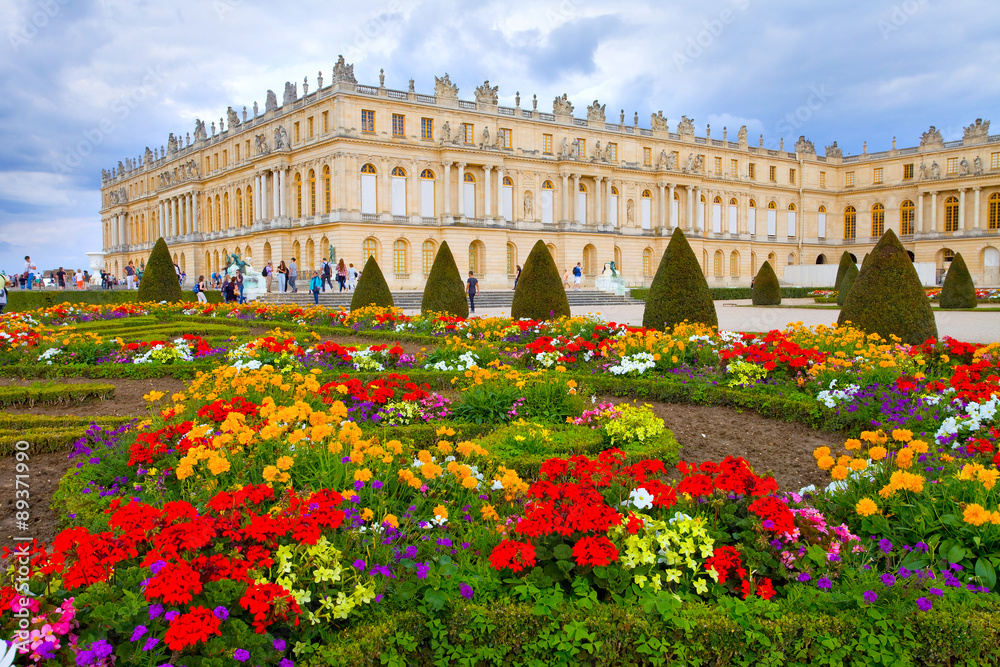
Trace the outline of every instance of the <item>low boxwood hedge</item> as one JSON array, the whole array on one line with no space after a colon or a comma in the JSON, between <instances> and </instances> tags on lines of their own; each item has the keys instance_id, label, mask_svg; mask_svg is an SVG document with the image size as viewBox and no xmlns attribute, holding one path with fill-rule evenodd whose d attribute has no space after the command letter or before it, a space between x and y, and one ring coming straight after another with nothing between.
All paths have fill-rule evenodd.
<instances>
[{"instance_id":1,"label":"low boxwood hedge","mask_svg":"<svg viewBox=\"0 0 1000 667\"><path fill-rule=\"evenodd\" d=\"M81 291L41 290L8 290L8 304L4 312L21 312L41 308L45 308L66 303L73 305L86 304L112 304L135 303L137 299L137 292L125 289L113 290L89 289ZM205 291L209 303L222 303L221 291ZM182 302L197 302L197 295L187 289L182 296Z\"/></svg>"},{"instance_id":2,"label":"low boxwood hedge","mask_svg":"<svg viewBox=\"0 0 1000 667\"><path fill-rule=\"evenodd\" d=\"M713 300L730 300L751 299L752 295L749 287L716 287L710 289ZM822 289L824 288L806 287L781 287L781 294L782 298L804 298L817 289ZM630 288L631 298L638 300L645 301L649 292L649 288Z\"/></svg>"},{"instance_id":3,"label":"low boxwood hedge","mask_svg":"<svg viewBox=\"0 0 1000 667\"><path fill-rule=\"evenodd\" d=\"M115 391L114 385L86 383L87 384L60 384L0 387L0 406L5 406L26 404L31 406L37 403L52 403L76 401L82 401L92 398L97 398L102 400L113 398Z\"/></svg>"}]
</instances>

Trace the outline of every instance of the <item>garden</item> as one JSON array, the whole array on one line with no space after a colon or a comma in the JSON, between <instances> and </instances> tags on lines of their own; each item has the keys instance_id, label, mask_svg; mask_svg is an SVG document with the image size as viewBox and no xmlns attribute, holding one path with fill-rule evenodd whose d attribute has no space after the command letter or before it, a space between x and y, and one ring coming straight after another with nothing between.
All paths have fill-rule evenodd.
<instances>
[{"instance_id":1,"label":"garden","mask_svg":"<svg viewBox=\"0 0 1000 667\"><path fill-rule=\"evenodd\" d=\"M348 309L162 302L55 305L0 317L0 405L6 578L0 591L0 624L24 665L236 665L695 665L996 664L1000 635L1000 487L1000 342L982 346L922 334L908 339L865 322L754 333L719 331L703 303L684 304L677 293L698 296L701 283L683 273L690 249L678 231L670 245L649 294L644 328L570 315L546 300L531 317L531 285L556 267L531 251L510 318L464 318L445 306L413 316L380 302ZM878 269L858 277L852 299Z\"/></svg>"}]
</instances>

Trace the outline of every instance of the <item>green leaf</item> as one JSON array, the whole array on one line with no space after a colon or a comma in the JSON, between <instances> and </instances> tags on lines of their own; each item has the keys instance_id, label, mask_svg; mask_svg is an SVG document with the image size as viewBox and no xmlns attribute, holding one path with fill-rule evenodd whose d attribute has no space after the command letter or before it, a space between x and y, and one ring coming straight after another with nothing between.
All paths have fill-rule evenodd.
<instances>
[{"instance_id":1,"label":"green leaf","mask_svg":"<svg viewBox=\"0 0 1000 667\"><path fill-rule=\"evenodd\" d=\"M981 579L986 586L992 589L996 586L996 572L993 566L988 560L982 558L978 558L975 564L975 572Z\"/></svg>"},{"instance_id":2,"label":"green leaf","mask_svg":"<svg viewBox=\"0 0 1000 667\"><path fill-rule=\"evenodd\" d=\"M572 559L572 548L566 544L558 544L553 550L553 555L560 560L568 560ZM536 556L537 558L537 551Z\"/></svg>"},{"instance_id":3,"label":"green leaf","mask_svg":"<svg viewBox=\"0 0 1000 667\"><path fill-rule=\"evenodd\" d=\"M948 550L946 557L951 563L959 563L966 557L966 550L959 545L956 544Z\"/></svg>"}]
</instances>

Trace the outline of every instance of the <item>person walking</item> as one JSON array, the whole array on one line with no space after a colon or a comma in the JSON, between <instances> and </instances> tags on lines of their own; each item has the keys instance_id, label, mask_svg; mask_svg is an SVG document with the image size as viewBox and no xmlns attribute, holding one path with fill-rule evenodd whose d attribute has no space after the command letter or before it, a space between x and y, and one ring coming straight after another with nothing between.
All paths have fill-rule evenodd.
<instances>
[{"instance_id":1,"label":"person walking","mask_svg":"<svg viewBox=\"0 0 1000 667\"><path fill-rule=\"evenodd\" d=\"M322 289L325 291L327 285L330 285L331 292L333 288L332 283L333 265L328 261L324 260L324 264L321 276ZM341 258L340 262L342 265L343 261Z\"/></svg>"},{"instance_id":2,"label":"person walking","mask_svg":"<svg viewBox=\"0 0 1000 667\"><path fill-rule=\"evenodd\" d=\"M478 290L478 280L474 277L472 269L468 272L469 277L467 281L466 291L468 295L470 304L470 314L475 312L474 300Z\"/></svg>"},{"instance_id":3,"label":"person walking","mask_svg":"<svg viewBox=\"0 0 1000 667\"><path fill-rule=\"evenodd\" d=\"M288 267L289 271L288 276L288 285L293 293L297 292L296 282L298 274L297 266L295 257L292 257Z\"/></svg>"},{"instance_id":4,"label":"person walking","mask_svg":"<svg viewBox=\"0 0 1000 667\"><path fill-rule=\"evenodd\" d=\"M26 284L28 290L31 290L37 268L31 261L29 256L25 256L24 282L22 284L22 289L24 284Z\"/></svg>"},{"instance_id":5,"label":"person walking","mask_svg":"<svg viewBox=\"0 0 1000 667\"><path fill-rule=\"evenodd\" d=\"M77 270L74 274L74 281L76 285L77 290L80 291L84 289L84 281L83 272Z\"/></svg>"},{"instance_id":6,"label":"person walking","mask_svg":"<svg viewBox=\"0 0 1000 667\"><path fill-rule=\"evenodd\" d=\"M89 289L91 277L88 270L84 270L83 275L83 289L85 290Z\"/></svg>"},{"instance_id":7,"label":"person walking","mask_svg":"<svg viewBox=\"0 0 1000 667\"><path fill-rule=\"evenodd\" d=\"M347 282L349 291L354 291L357 281L359 277L359 273L354 267L353 263L350 263L347 272Z\"/></svg>"},{"instance_id":8,"label":"person walking","mask_svg":"<svg viewBox=\"0 0 1000 667\"><path fill-rule=\"evenodd\" d=\"M272 292L272 284L274 277L274 269L272 261L268 261L265 266L263 272L266 279L266 288L267 292Z\"/></svg>"},{"instance_id":9,"label":"person walking","mask_svg":"<svg viewBox=\"0 0 1000 667\"><path fill-rule=\"evenodd\" d=\"M319 270L314 270L310 283L310 291L312 292L314 299L314 304L318 305L320 291L323 286L323 279L321 278Z\"/></svg>"},{"instance_id":10,"label":"person walking","mask_svg":"<svg viewBox=\"0 0 1000 667\"><path fill-rule=\"evenodd\" d=\"M65 290L66 284L66 272L63 267L59 267L56 273L57 283L60 290Z\"/></svg>"},{"instance_id":11,"label":"person walking","mask_svg":"<svg viewBox=\"0 0 1000 667\"><path fill-rule=\"evenodd\" d=\"M228 303L232 303L236 301L237 288L236 283L236 277L232 276L224 285L222 289L224 302Z\"/></svg>"},{"instance_id":12,"label":"person walking","mask_svg":"<svg viewBox=\"0 0 1000 667\"><path fill-rule=\"evenodd\" d=\"M135 288L135 276L136 272L135 270L133 261L130 260L125 270L126 274L127 289L131 290Z\"/></svg>"},{"instance_id":13,"label":"person walking","mask_svg":"<svg viewBox=\"0 0 1000 667\"><path fill-rule=\"evenodd\" d=\"M574 283L574 290L578 291L581 289L582 275L582 271L581 264L579 261L573 269Z\"/></svg>"},{"instance_id":14,"label":"person walking","mask_svg":"<svg viewBox=\"0 0 1000 667\"><path fill-rule=\"evenodd\" d=\"M204 275L200 275L197 281L193 287L193 291L196 295L199 303L207 303L207 298L204 292L206 288Z\"/></svg>"},{"instance_id":15,"label":"person walking","mask_svg":"<svg viewBox=\"0 0 1000 667\"><path fill-rule=\"evenodd\" d=\"M522 269L520 265L517 265L516 268L515 279L514 284L514 288L516 291L517 284L521 274Z\"/></svg>"},{"instance_id":16,"label":"person walking","mask_svg":"<svg viewBox=\"0 0 1000 667\"><path fill-rule=\"evenodd\" d=\"M281 260L276 271L278 283L278 292L283 293L287 290L288 269L283 260Z\"/></svg>"},{"instance_id":17,"label":"person walking","mask_svg":"<svg viewBox=\"0 0 1000 667\"><path fill-rule=\"evenodd\" d=\"M8 301L7 284L7 277L4 273L0 273L0 315L2 315L3 311L6 306Z\"/></svg>"},{"instance_id":18,"label":"person walking","mask_svg":"<svg viewBox=\"0 0 1000 667\"><path fill-rule=\"evenodd\" d=\"M347 268L343 259L341 258L338 264L336 277L339 287L339 292L343 292L346 288L347 276Z\"/></svg>"},{"instance_id":19,"label":"person walking","mask_svg":"<svg viewBox=\"0 0 1000 667\"><path fill-rule=\"evenodd\" d=\"M247 302L244 296L244 280L242 271L237 270L236 277L235 275L238 294L238 303L242 304Z\"/></svg>"},{"instance_id":20,"label":"person walking","mask_svg":"<svg viewBox=\"0 0 1000 667\"><path fill-rule=\"evenodd\" d=\"M569 276L569 270L567 269L565 270L564 271L563 280L563 284L565 289L569 289L570 287Z\"/></svg>"}]
</instances>

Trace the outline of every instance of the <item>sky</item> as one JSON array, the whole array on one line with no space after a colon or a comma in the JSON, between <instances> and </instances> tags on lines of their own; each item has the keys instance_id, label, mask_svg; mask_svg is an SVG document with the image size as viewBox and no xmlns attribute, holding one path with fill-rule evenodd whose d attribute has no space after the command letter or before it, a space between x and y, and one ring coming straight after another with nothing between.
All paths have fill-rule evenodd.
<instances>
[{"instance_id":1,"label":"sky","mask_svg":"<svg viewBox=\"0 0 1000 667\"><path fill-rule=\"evenodd\" d=\"M791 150L800 134L813 141L819 153L835 140L846 155L887 150L896 136L899 148L918 145L921 134L934 124L947 140L962 138L962 128L980 117L988 120L1000 99L1000 3L983 0L929 0L810 2L799 0L525 0L374 0L370 2L213 0L0 0L0 269L19 272L28 253L39 268L87 268L86 251L100 251L100 173L166 143L168 134L193 133L195 118L218 122L228 108L263 107L268 88L281 98L286 80L315 87L319 70L328 83L335 60L343 53L360 83L376 85L383 69L386 87L405 90L412 77L418 92L433 94L434 78L448 72L462 99L474 99L474 88L485 80L499 87L500 104L512 106L517 91L525 108L537 93L540 110L550 112L553 98L566 92L580 118L595 98L607 106L608 121L616 122L623 108L628 123L638 111L641 126L648 127L650 114L662 110L673 132L682 114L694 120L699 137L710 124L713 138L747 124L752 145L763 135L765 146Z\"/></svg>"}]
</instances>

